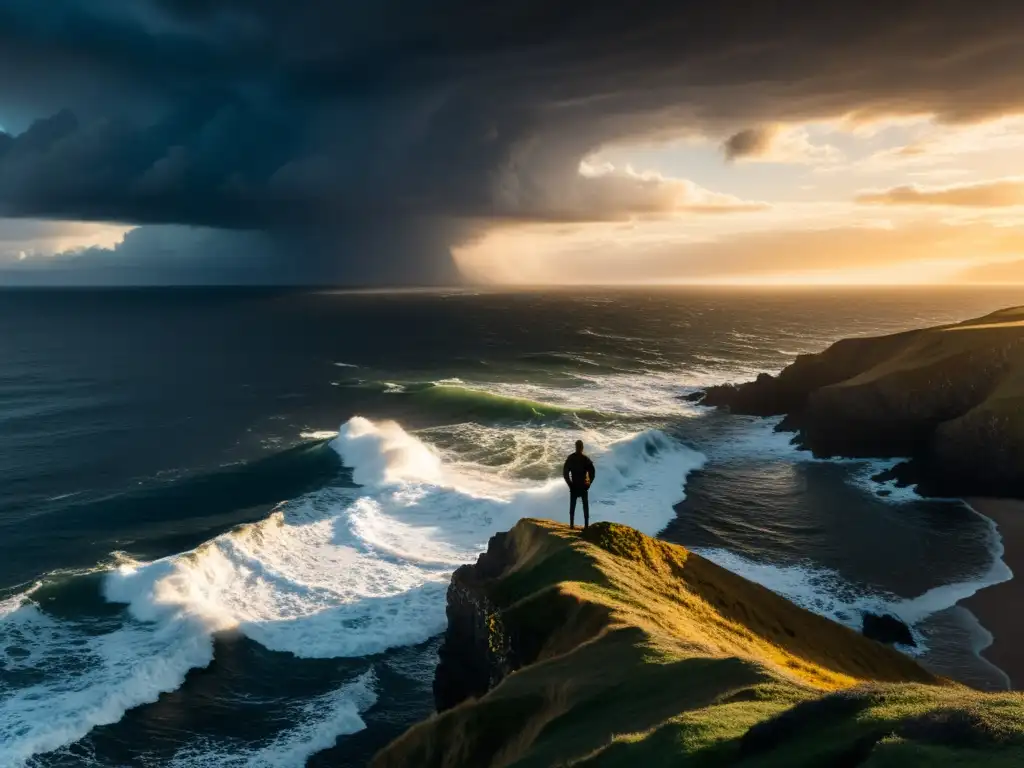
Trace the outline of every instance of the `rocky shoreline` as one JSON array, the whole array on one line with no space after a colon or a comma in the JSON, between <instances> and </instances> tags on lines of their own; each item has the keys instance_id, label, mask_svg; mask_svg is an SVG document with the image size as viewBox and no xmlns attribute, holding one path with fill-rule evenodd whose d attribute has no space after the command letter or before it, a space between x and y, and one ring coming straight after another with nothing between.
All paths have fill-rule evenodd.
<instances>
[{"instance_id":1,"label":"rocky shoreline","mask_svg":"<svg viewBox=\"0 0 1024 768\"><path fill-rule=\"evenodd\" d=\"M1012 308L967 322L878 337L841 340L821 353L801 356L777 376L762 374L754 382L713 387L689 396L692 401L740 414L784 417L776 429L794 433L794 442L820 458L888 458L905 460L883 479L916 486L922 495L938 497L984 496L1024 498L1024 308Z\"/></svg>"},{"instance_id":2,"label":"rocky shoreline","mask_svg":"<svg viewBox=\"0 0 1024 768\"><path fill-rule=\"evenodd\" d=\"M1024 689L1024 653L1020 652L1024 644L1024 614L1018 609L1024 599L1024 581L1015 577L1024 572L1024 501L986 498L972 498L967 500L968 505L979 514L993 521L1001 538L1003 550L1001 558L1006 567L1006 580L980 590L959 604L972 612L992 637L991 644L981 650L981 655L1006 675L1011 689Z\"/></svg>"}]
</instances>

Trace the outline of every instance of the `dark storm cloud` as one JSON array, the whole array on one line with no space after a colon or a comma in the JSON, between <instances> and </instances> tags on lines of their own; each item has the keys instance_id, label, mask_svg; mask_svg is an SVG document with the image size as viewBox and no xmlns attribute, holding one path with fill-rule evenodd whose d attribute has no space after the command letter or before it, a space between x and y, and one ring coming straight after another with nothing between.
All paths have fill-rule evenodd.
<instances>
[{"instance_id":1,"label":"dark storm cloud","mask_svg":"<svg viewBox=\"0 0 1024 768\"><path fill-rule=\"evenodd\" d=\"M723 151L727 159L736 160L748 157L758 157L767 154L772 147L773 141L777 134L777 129L770 127L747 128L730 136L723 144Z\"/></svg>"},{"instance_id":2,"label":"dark storm cloud","mask_svg":"<svg viewBox=\"0 0 1024 768\"><path fill-rule=\"evenodd\" d=\"M281 245L263 233L230 231L172 225L151 225L127 232L122 242L111 248L92 247L50 255L36 255L21 259L16 251L5 252L0 246L0 284L47 286L78 285L109 285L218 284L241 285L288 282L288 264L280 263ZM33 229L39 228L39 223L33 221Z\"/></svg>"},{"instance_id":3,"label":"dark storm cloud","mask_svg":"<svg viewBox=\"0 0 1024 768\"><path fill-rule=\"evenodd\" d=\"M375 231L423 247L383 259L382 269L400 271L444 247L392 231L444 237L474 229L472 222L497 218L544 220L603 218L608 212L564 205L565 194L582 201L602 197L579 192L579 159L608 141L696 130L732 137L725 148L738 158L759 148L759 124L837 115L935 112L947 120L974 120L1020 110L1024 101L1024 7L1016 2L903 1L885 3L773 2L640 2L521 0L495 4L465 0L349 2L320 0L5 0L0 12L0 107L24 123L25 115L46 116L18 136L0 138L0 215L208 225L226 228L318 232L317 258L361 258L333 255L345 240L368 247Z\"/></svg>"}]
</instances>

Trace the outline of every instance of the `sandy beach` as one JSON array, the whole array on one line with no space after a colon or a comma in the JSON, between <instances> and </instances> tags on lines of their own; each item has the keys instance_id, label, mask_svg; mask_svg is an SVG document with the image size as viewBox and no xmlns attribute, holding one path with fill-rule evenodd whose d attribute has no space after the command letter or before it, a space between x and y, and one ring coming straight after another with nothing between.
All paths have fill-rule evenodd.
<instances>
[{"instance_id":1,"label":"sandy beach","mask_svg":"<svg viewBox=\"0 0 1024 768\"><path fill-rule=\"evenodd\" d=\"M972 498L965 500L973 509L996 522L1005 548L1003 559L1015 575L1013 579L982 590L960 603L977 617L981 623L994 637L993 644L981 654L1009 676L1014 689L1024 689L1024 580L1016 576L1024 574L1024 501L986 498Z\"/></svg>"}]
</instances>

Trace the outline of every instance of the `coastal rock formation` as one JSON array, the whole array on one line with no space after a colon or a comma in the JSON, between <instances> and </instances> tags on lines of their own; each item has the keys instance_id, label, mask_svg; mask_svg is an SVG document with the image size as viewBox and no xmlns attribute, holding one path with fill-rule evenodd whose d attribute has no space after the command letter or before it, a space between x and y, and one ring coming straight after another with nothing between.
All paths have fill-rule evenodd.
<instances>
[{"instance_id":1,"label":"coastal rock formation","mask_svg":"<svg viewBox=\"0 0 1024 768\"><path fill-rule=\"evenodd\" d=\"M785 415L778 429L796 433L795 442L820 457L870 457L911 459L895 473L903 483L918 483L922 493L944 496L974 495L1024 496L1024 307L1009 309L962 323L878 337L841 340L819 354L802 355L776 377L764 374L748 384L713 387L693 397L708 406L726 407L735 413L763 416Z\"/></svg>"},{"instance_id":2,"label":"coastal rock formation","mask_svg":"<svg viewBox=\"0 0 1024 768\"><path fill-rule=\"evenodd\" d=\"M581 535L551 521L521 520L510 532L495 537L477 563L457 571L448 594L450 625L443 644L435 687L440 711L390 744L371 762L375 768L465 766L608 766L689 764L688 757L704 766L767 765L1007 765L1024 760L1024 697L1018 694L983 694L935 677L904 655L812 613L685 550L620 525L600 522Z\"/></svg>"},{"instance_id":3,"label":"coastal rock formation","mask_svg":"<svg viewBox=\"0 0 1024 768\"><path fill-rule=\"evenodd\" d=\"M488 550L478 558L476 565L465 565L456 570L448 589L446 610L448 622L444 643L439 650L439 663L434 682L435 705L438 711L444 711L471 697L481 697L520 664L510 643L500 611L487 594L486 584L499 576L514 562L513 540L506 534L498 534L490 540Z\"/></svg>"},{"instance_id":4,"label":"coastal rock formation","mask_svg":"<svg viewBox=\"0 0 1024 768\"><path fill-rule=\"evenodd\" d=\"M862 620L862 632L864 636L882 643L893 644L900 644L914 647L916 643L909 627L903 622L897 618L888 614L880 615L865 613Z\"/></svg>"}]
</instances>

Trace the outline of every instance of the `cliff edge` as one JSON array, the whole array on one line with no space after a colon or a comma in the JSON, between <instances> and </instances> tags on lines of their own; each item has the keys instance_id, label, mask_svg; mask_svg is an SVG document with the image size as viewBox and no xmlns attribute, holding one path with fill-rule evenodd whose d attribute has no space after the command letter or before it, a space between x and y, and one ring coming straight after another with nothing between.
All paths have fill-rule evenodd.
<instances>
[{"instance_id":1,"label":"cliff edge","mask_svg":"<svg viewBox=\"0 0 1024 768\"><path fill-rule=\"evenodd\" d=\"M699 765L706 766L909 766L942 764L1009 765L1024 760L1024 697L1017 694L982 694L937 678L904 655L812 613L687 551L617 524L597 523L581 535L551 521L521 520L510 532L494 537L475 565L463 566L454 574L448 594L448 626L434 683L439 713L415 726L377 755L372 764L378 768L412 767Z\"/></svg>"},{"instance_id":2,"label":"cliff edge","mask_svg":"<svg viewBox=\"0 0 1024 768\"><path fill-rule=\"evenodd\" d=\"M796 432L796 442L819 457L910 458L896 473L898 479L919 484L919 490L926 495L1024 497L1024 307L1016 307L965 322L880 337L843 339L819 354L802 355L776 377L764 374L751 383L713 387L694 397L705 405L726 407L735 413L764 416L785 415L779 429Z\"/></svg>"}]
</instances>

